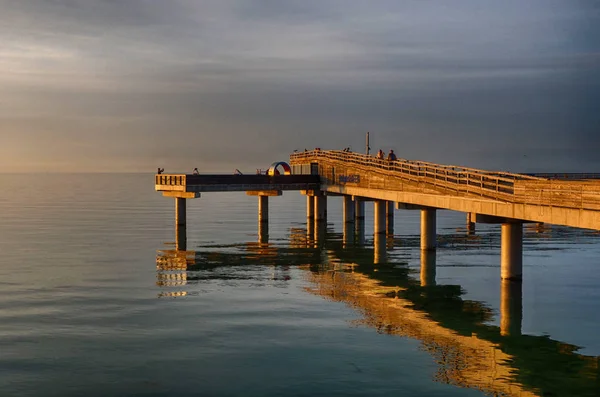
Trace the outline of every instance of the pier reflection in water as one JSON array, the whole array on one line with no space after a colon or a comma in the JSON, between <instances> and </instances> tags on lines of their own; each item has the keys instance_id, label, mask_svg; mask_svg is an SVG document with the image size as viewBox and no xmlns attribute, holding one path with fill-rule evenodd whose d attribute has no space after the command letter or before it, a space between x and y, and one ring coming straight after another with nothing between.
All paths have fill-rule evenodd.
<instances>
[{"instance_id":1,"label":"pier reflection in water","mask_svg":"<svg viewBox=\"0 0 600 397\"><path fill-rule=\"evenodd\" d=\"M502 281L500 291L500 326L489 325L496 313L484 302L463 299L464 292L460 285L446 285L436 282L436 251L421 251L419 275L415 273L387 249L399 244L418 246L418 241L392 241L383 234L375 235L371 245L360 236L360 227L344 226L341 236L328 230L324 222L311 223L306 228L292 227L288 246L268 244L268 232L259 229L259 241L235 246L201 247L197 251L161 250L157 257L157 284L161 287L183 287L188 283L201 281L211 275L193 276L197 270L228 266L230 274L235 274L235 266L252 264L273 267L273 278L285 282L289 277L290 265L306 270L304 274L309 282L307 291L334 301L342 302L361 312L364 316L360 323L375 328L378 332L420 340L423 349L432 355L439 366L434 380L461 387L478 389L487 394L525 396L600 396L599 357L577 354L578 347L544 336L522 335L523 310L521 282ZM186 291L164 292L160 296L184 296ZM468 239L476 238L470 232L461 238ZM213 277L224 277L222 272Z\"/></svg>"}]
</instances>

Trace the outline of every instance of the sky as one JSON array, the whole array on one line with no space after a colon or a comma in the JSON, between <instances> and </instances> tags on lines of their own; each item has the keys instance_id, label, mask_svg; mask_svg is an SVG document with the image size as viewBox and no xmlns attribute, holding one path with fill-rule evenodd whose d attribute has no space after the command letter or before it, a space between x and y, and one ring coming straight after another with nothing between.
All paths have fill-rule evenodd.
<instances>
[{"instance_id":1,"label":"sky","mask_svg":"<svg viewBox=\"0 0 600 397\"><path fill-rule=\"evenodd\" d=\"M197 166L201 172L250 172L288 158L291 151L315 148L365 150L365 133L370 132L372 149L394 150L402 158L514 172L600 172L600 2L593 0L438 0L357 1L353 0L168 0L0 0L0 170L4 172L152 172L163 166L166 172L188 172Z\"/></svg>"}]
</instances>

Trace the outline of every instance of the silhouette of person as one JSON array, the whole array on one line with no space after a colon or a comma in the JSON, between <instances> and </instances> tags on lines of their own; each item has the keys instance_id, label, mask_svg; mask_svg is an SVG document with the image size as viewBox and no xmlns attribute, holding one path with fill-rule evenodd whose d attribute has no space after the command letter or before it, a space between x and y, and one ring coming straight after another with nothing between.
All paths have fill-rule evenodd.
<instances>
[{"instance_id":1,"label":"silhouette of person","mask_svg":"<svg viewBox=\"0 0 600 397\"><path fill-rule=\"evenodd\" d=\"M388 153L387 160L393 161L398 159L397 158L396 155L395 155L393 150L390 150L389 155Z\"/></svg>"},{"instance_id":2,"label":"silhouette of person","mask_svg":"<svg viewBox=\"0 0 600 397\"><path fill-rule=\"evenodd\" d=\"M384 152L380 149L377 154L376 158L379 159L384 159Z\"/></svg>"},{"instance_id":3,"label":"silhouette of person","mask_svg":"<svg viewBox=\"0 0 600 397\"><path fill-rule=\"evenodd\" d=\"M193 175L199 175L199 172L197 168L194 168L193 173Z\"/></svg>"},{"instance_id":4,"label":"silhouette of person","mask_svg":"<svg viewBox=\"0 0 600 397\"><path fill-rule=\"evenodd\" d=\"M157 174L162 174L164 172L164 168L162 168L158 167Z\"/></svg>"}]
</instances>

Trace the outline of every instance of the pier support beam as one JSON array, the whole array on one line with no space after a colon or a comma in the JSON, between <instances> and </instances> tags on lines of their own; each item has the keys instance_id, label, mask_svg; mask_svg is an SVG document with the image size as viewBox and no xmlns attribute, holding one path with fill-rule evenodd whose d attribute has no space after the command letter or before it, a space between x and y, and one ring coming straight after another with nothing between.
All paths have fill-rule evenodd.
<instances>
[{"instance_id":1,"label":"pier support beam","mask_svg":"<svg viewBox=\"0 0 600 397\"><path fill-rule=\"evenodd\" d=\"M357 219L355 223L355 240L357 245L360 246L364 246L365 242L365 222L364 218L362 219Z\"/></svg>"},{"instance_id":2,"label":"pier support beam","mask_svg":"<svg viewBox=\"0 0 600 397\"><path fill-rule=\"evenodd\" d=\"M436 208L422 208L421 211L421 250L436 250Z\"/></svg>"},{"instance_id":3,"label":"pier support beam","mask_svg":"<svg viewBox=\"0 0 600 397\"><path fill-rule=\"evenodd\" d=\"M513 222L511 223L503 223L501 227L501 278L504 280L522 280L522 251L523 227L521 222Z\"/></svg>"},{"instance_id":4,"label":"pier support beam","mask_svg":"<svg viewBox=\"0 0 600 397\"><path fill-rule=\"evenodd\" d=\"M472 215L475 215L469 212L466 215L466 221L467 233L470 234L474 233L476 228L475 225L476 225L474 220L475 216Z\"/></svg>"},{"instance_id":5,"label":"pier support beam","mask_svg":"<svg viewBox=\"0 0 600 397\"><path fill-rule=\"evenodd\" d=\"M354 223L355 221L355 204L352 200L352 196L347 195L343 195L343 222L344 224L349 223Z\"/></svg>"},{"instance_id":6,"label":"pier support beam","mask_svg":"<svg viewBox=\"0 0 600 397\"><path fill-rule=\"evenodd\" d=\"M258 242L261 244L267 244L269 240L269 229L268 222L260 222L259 220L258 225Z\"/></svg>"},{"instance_id":7,"label":"pier support beam","mask_svg":"<svg viewBox=\"0 0 600 397\"><path fill-rule=\"evenodd\" d=\"M355 196L354 199L356 208L355 209L355 217L357 221L362 220L364 220L365 216L365 204L364 200L360 199L361 198Z\"/></svg>"},{"instance_id":8,"label":"pier support beam","mask_svg":"<svg viewBox=\"0 0 600 397\"><path fill-rule=\"evenodd\" d=\"M319 222L324 221L326 221L327 211L327 198L328 197L323 194L319 195L315 195L314 198L314 207L315 221Z\"/></svg>"},{"instance_id":9,"label":"pier support beam","mask_svg":"<svg viewBox=\"0 0 600 397\"><path fill-rule=\"evenodd\" d=\"M374 203L374 234L380 234L386 232L386 220L387 216L386 215L387 201L383 200L376 200L372 203Z\"/></svg>"},{"instance_id":10,"label":"pier support beam","mask_svg":"<svg viewBox=\"0 0 600 397\"><path fill-rule=\"evenodd\" d=\"M187 234L186 225L177 225L176 228L176 250L179 251L186 251L187 249Z\"/></svg>"},{"instance_id":11,"label":"pier support beam","mask_svg":"<svg viewBox=\"0 0 600 397\"><path fill-rule=\"evenodd\" d=\"M500 331L502 336L517 336L521 335L523 314L522 309L522 283L517 281L505 280L501 280L500 320Z\"/></svg>"},{"instance_id":12,"label":"pier support beam","mask_svg":"<svg viewBox=\"0 0 600 397\"><path fill-rule=\"evenodd\" d=\"M175 198L175 214L176 220L175 218L176 227L185 226L186 226L187 222L186 217L186 199L184 198Z\"/></svg>"},{"instance_id":13,"label":"pier support beam","mask_svg":"<svg viewBox=\"0 0 600 397\"><path fill-rule=\"evenodd\" d=\"M316 248L322 246L325 240L326 232L326 222L321 221L323 222L315 222L314 225L314 247Z\"/></svg>"},{"instance_id":14,"label":"pier support beam","mask_svg":"<svg viewBox=\"0 0 600 397\"><path fill-rule=\"evenodd\" d=\"M315 203L314 196L307 195L306 197L307 205L307 220L313 221L315 216Z\"/></svg>"},{"instance_id":15,"label":"pier support beam","mask_svg":"<svg viewBox=\"0 0 600 397\"><path fill-rule=\"evenodd\" d=\"M348 223L343 223L343 248L346 248L350 246L354 245L355 239L355 225L354 223L346 222Z\"/></svg>"},{"instance_id":16,"label":"pier support beam","mask_svg":"<svg viewBox=\"0 0 600 397\"><path fill-rule=\"evenodd\" d=\"M386 232L388 236L393 236L394 232L394 215L395 203L392 201L387 201L386 216L387 216L386 227Z\"/></svg>"},{"instance_id":17,"label":"pier support beam","mask_svg":"<svg viewBox=\"0 0 600 397\"><path fill-rule=\"evenodd\" d=\"M268 201L269 197L267 196L259 195L258 198L258 219L259 223L267 223L269 218L268 215L269 211L268 210L268 206L269 202Z\"/></svg>"}]
</instances>

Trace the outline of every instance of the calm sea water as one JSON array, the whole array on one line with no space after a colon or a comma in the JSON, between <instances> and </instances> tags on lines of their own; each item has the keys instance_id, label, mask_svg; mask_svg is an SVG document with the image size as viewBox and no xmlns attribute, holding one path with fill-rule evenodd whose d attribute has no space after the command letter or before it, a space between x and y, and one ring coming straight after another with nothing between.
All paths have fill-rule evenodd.
<instances>
[{"instance_id":1,"label":"calm sea water","mask_svg":"<svg viewBox=\"0 0 600 397\"><path fill-rule=\"evenodd\" d=\"M440 211L438 216L439 248L435 257L420 258L418 211L396 211L394 239L372 240L372 208L367 204L365 240L343 237L340 199L328 199L329 223L325 229L305 224L305 197L293 191L271 200L268 236L257 231L257 200L242 193L210 193L188 203L187 251L176 251L173 201L153 191L153 175L36 175L0 175L0 391L7 396L79 396L286 395L290 396L375 395L472 396L487 395L600 396L599 358L600 354L600 234L555 226L540 228L526 226L523 287L501 284L499 277L499 226L479 226L475 234L467 235L464 214ZM420 273L422 259L431 271Z\"/></svg>"}]
</instances>

